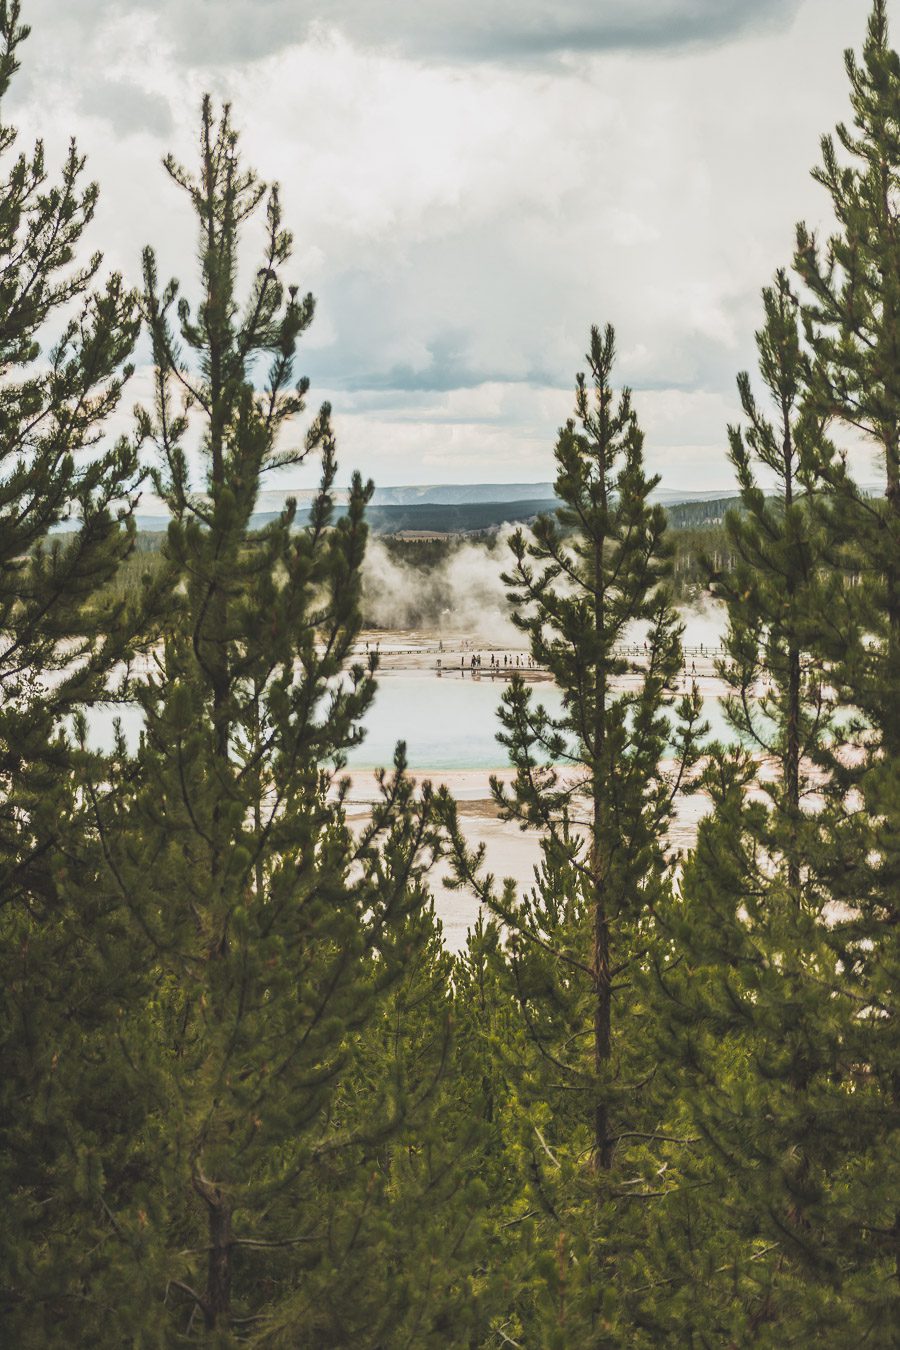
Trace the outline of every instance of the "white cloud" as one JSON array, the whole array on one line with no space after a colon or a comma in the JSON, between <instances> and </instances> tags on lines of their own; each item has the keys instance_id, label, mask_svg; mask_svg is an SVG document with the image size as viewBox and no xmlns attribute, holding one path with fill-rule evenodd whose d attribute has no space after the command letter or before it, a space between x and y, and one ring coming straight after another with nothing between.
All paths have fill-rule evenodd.
<instances>
[{"instance_id":1,"label":"white cloud","mask_svg":"<svg viewBox=\"0 0 900 1350\"><path fill-rule=\"evenodd\" d=\"M800 0L681 0L566 0L408 0L394 0L390 6L367 0L258 0L174 0L78 0L78 5L60 9L57 0L30 0L27 17L34 23L50 22L66 32L103 29L118 18L131 27L149 28L170 46L172 60L179 65L225 65L261 59L289 45L304 42L324 20L339 28L359 44L422 57L472 62L496 60L537 62L589 50L664 50L725 41L747 32L789 25Z\"/></svg>"},{"instance_id":2,"label":"white cloud","mask_svg":"<svg viewBox=\"0 0 900 1350\"><path fill-rule=\"evenodd\" d=\"M861 38L869 0L804 0L790 29L783 22L797 7L704 0L643 0L642 5L497 2L490 34L479 23L480 5L447 5L301 4L270 0L216 6L216 25L209 0L84 0L69 7L33 0L28 17L35 25L14 90L15 118L29 135L43 133L57 158L74 130L104 191L91 242L103 246L109 264L136 279L142 244L157 245L162 274L179 273L189 293L195 264L195 228L187 205L159 166L166 148L192 162L199 98L204 87L231 99L247 156L267 178L278 178L298 246L292 276L318 296L318 314L299 365L313 376L313 403L331 391L347 463L385 482L548 477L554 430L568 413L591 322L613 321L620 335L621 377L635 385L651 458L674 487L728 483L723 425L735 417L734 374L752 361L759 289L790 256L795 219L823 220L826 197L808 178L820 135L847 111L840 50ZM594 23L579 52L548 62L512 60L512 55L564 47L559 34ZM467 53L492 59L466 60L450 29L482 34ZM612 20L628 11L629 32Z\"/></svg>"}]
</instances>

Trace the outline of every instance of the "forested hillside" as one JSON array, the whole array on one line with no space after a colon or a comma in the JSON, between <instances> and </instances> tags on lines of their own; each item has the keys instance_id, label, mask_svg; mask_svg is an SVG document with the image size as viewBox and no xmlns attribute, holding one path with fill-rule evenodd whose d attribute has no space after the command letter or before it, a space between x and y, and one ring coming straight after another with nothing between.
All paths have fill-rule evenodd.
<instances>
[{"instance_id":1,"label":"forested hillside","mask_svg":"<svg viewBox=\"0 0 900 1350\"><path fill-rule=\"evenodd\" d=\"M475 533L441 534L423 538L384 534L380 541L386 556L408 571L410 587L419 585L423 602L417 623L426 627L438 627L442 612L453 605L455 580L451 562L463 547L478 549L483 555L485 568L500 574L506 563L505 533L494 529ZM673 522L674 510L667 508L673 556L670 583L676 601L687 603L702 601L709 594L709 563L714 571L727 570L735 559L724 524L717 520L696 526L678 525ZM108 586L108 594L119 601L139 596L145 577L155 577L164 565L162 554L166 538L163 532L136 531L133 552L122 562ZM381 623L377 625L366 607L366 594L378 587L378 570L367 567L370 588L363 596L363 625L404 627L400 614L386 626L384 604L378 606ZM557 502L542 505L541 514L556 510ZM528 523L536 518L529 513Z\"/></svg>"}]
</instances>

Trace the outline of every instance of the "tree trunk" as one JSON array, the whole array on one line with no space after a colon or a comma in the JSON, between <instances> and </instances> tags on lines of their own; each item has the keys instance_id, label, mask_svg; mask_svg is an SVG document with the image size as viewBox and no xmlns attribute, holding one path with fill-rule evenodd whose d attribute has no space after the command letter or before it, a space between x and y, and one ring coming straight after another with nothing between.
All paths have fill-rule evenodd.
<instances>
[{"instance_id":1,"label":"tree trunk","mask_svg":"<svg viewBox=\"0 0 900 1350\"><path fill-rule=\"evenodd\" d=\"M888 539L886 553L887 563L885 571L886 607L888 621L887 658L889 686L894 697L900 688L900 571L895 560L895 546L900 537L900 455L898 451L898 430L893 426L885 439L886 481L886 495L889 518L887 524ZM900 727L897 716L885 718L885 746L893 756L900 753ZM892 711L896 714L898 710L895 706Z\"/></svg>"},{"instance_id":2,"label":"tree trunk","mask_svg":"<svg viewBox=\"0 0 900 1350\"><path fill-rule=\"evenodd\" d=\"M603 567L604 539L600 538L594 541L594 613L595 631L601 643L601 664L597 667L594 681L593 774L592 789L593 807L591 851L591 868L594 919L592 969L594 984L594 1068L598 1086L594 1117L594 1167L605 1171L610 1169L612 1159L608 1101L598 1087L612 1053L610 953L608 902L606 891L609 840L605 796L609 786L604 782L605 722L607 695L606 648L603 637L605 619L604 606Z\"/></svg>"},{"instance_id":3,"label":"tree trunk","mask_svg":"<svg viewBox=\"0 0 900 1350\"><path fill-rule=\"evenodd\" d=\"M598 1082L605 1070L611 1055L611 994L609 930L602 879L598 876L596 860L592 865L594 876L594 945L592 965L595 993L594 1030L594 1067ZM594 1166L608 1172L612 1162L609 1111L605 1096L598 1091L594 1116Z\"/></svg>"},{"instance_id":4,"label":"tree trunk","mask_svg":"<svg viewBox=\"0 0 900 1350\"><path fill-rule=\"evenodd\" d=\"M788 651L788 698L787 741L784 771L785 775L784 788L789 821L788 885L795 901L799 900L800 882L800 870L798 858L798 834L800 807L800 734L801 662L799 649L792 641Z\"/></svg>"},{"instance_id":5,"label":"tree trunk","mask_svg":"<svg viewBox=\"0 0 900 1350\"><path fill-rule=\"evenodd\" d=\"M800 795L800 725L801 703L801 653L796 639L797 619L793 604L796 589L794 568L792 563L788 568L787 585L788 600L791 605L788 651L788 675L787 740L784 767L784 789L789 822L788 884L793 899L798 903L800 888L800 871L797 846L799 829ZM790 418L790 407L786 403L783 407L783 428L784 498L786 511L790 512L793 502L794 447Z\"/></svg>"},{"instance_id":6,"label":"tree trunk","mask_svg":"<svg viewBox=\"0 0 900 1350\"><path fill-rule=\"evenodd\" d=\"M231 1287L232 1221L231 1205L220 1187L200 1176L194 1176L194 1189L207 1205L209 1243L206 1287L203 1298L203 1307L207 1330L226 1328L230 1320Z\"/></svg>"}]
</instances>

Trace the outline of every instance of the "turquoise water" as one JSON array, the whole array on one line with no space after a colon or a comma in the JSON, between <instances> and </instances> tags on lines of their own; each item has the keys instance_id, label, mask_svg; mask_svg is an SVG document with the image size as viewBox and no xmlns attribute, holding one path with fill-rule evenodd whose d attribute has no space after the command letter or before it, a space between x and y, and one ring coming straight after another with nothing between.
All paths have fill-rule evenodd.
<instances>
[{"instance_id":1,"label":"turquoise water","mask_svg":"<svg viewBox=\"0 0 900 1350\"><path fill-rule=\"evenodd\" d=\"M410 767L417 770L490 769L507 763L506 751L495 741L498 728L496 713L505 682L467 676L398 674L380 678L374 706L366 720L367 734L364 742L349 755L349 764L356 769L390 765L397 740L405 739ZM551 712L559 711L562 696L554 686L541 685L540 697Z\"/></svg>"},{"instance_id":2,"label":"turquoise water","mask_svg":"<svg viewBox=\"0 0 900 1350\"><path fill-rule=\"evenodd\" d=\"M405 739L410 767L417 770L492 769L507 763L506 750L495 741L498 729L497 710L505 683L501 680L427 674L395 675L381 678L374 706L367 719L367 737L349 756L349 765L358 768L371 768L390 764L397 739ZM555 715L561 710L561 693L555 686L545 683L534 686L534 698ZM706 701L705 714L713 735L725 736L726 728L719 700Z\"/></svg>"},{"instance_id":3,"label":"turquoise water","mask_svg":"<svg viewBox=\"0 0 900 1350\"><path fill-rule=\"evenodd\" d=\"M375 701L366 719L366 738L349 756L349 766L360 769L390 766L398 739L406 740L409 766L415 770L493 769L507 763L505 749L496 742L498 723L496 714L505 681L467 676L409 672L381 676ZM111 747L113 719L120 716L128 742L133 746L140 731L141 716L135 707L114 708L109 705L95 709L89 716L91 742L99 748ZM543 682L534 686L534 698L555 715L561 710L561 694L555 686ZM714 735L725 735L725 724L718 699L706 701L705 714Z\"/></svg>"}]
</instances>

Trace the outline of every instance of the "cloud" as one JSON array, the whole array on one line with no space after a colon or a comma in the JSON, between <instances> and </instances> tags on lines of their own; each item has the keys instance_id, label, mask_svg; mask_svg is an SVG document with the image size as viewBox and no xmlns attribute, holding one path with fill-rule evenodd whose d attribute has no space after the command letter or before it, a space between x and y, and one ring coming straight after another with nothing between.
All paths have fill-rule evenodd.
<instances>
[{"instance_id":1,"label":"cloud","mask_svg":"<svg viewBox=\"0 0 900 1350\"><path fill-rule=\"evenodd\" d=\"M389 5L370 0L79 0L69 21L100 26L116 16L149 19L179 65L211 65L261 59L292 44L305 42L317 27L336 28L356 44L423 58L467 61L537 60L565 53L662 50L720 42L750 32L791 23L801 0L608 0L426 0L395 0ZM31 0L29 21L67 22L57 0Z\"/></svg>"},{"instance_id":2,"label":"cloud","mask_svg":"<svg viewBox=\"0 0 900 1350\"><path fill-rule=\"evenodd\" d=\"M169 103L162 95L140 88L135 82L101 77L88 85L82 92L79 107L88 115L105 120L115 127L120 134L144 133L163 138L169 137L173 133L174 121Z\"/></svg>"},{"instance_id":3,"label":"cloud","mask_svg":"<svg viewBox=\"0 0 900 1350\"><path fill-rule=\"evenodd\" d=\"M350 391L362 390L374 395L381 391L402 391L409 394L443 392L457 390L474 390L508 378L509 367L500 362L494 371L482 364L476 365L470 360L471 333L462 328L436 332L430 339L407 344L406 357L387 367L368 368L357 365L338 378L341 388ZM524 371L524 378L534 386L549 383L549 372L536 367Z\"/></svg>"},{"instance_id":4,"label":"cloud","mask_svg":"<svg viewBox=\"0 0 900 1350\"><path fill-rule=\"evenodd\" d=\"M196 225L187 202L160 168L164 150L195 165L198 104L204 88L232 103L246 161L281 186L286 220L297 242L288 277L317 295L317 317L300 353L299 369L313 378L312 406L329 396L335 405L343 466L358 466L382 483L548 478L555 430L571 410L573 373L582 368L591 322L616 324L621 355L617 377L632 384L648 433L648 453L673 487L725 485L731 476L722 451L724 424L737 416L734 373L753 364L760 288L790 256L795 219L822 225L825 195L808 177L822 133L847 111L841 50L864 32L866 0L571 0L377 4L370 0L176 0L29 0L30 39L10 99L24 140L43 135L53 164L74 134L103 190L87 247L102 247L108 264L136 282L143 243L157 247L161 276L180 276L186 294L196 294ZM520 58L555 53L578 32L580 50L550 60ZM251 228L245 262L255 267L261 232Z\"/></svg>"},{"instance_id":5,"label":"cloud","mask_svg":"<svg viewBox=\"0 0 900 1350\"><path fill-rule=\"evenodd\" d=\"M574 411L574 379L558 386L494 382L471 389L376 395L329 390L336 410L335 419L341 462L346 466L371 463L379 465L378 482L441 483L491 481L546 482L554 477L553 451L559 428ZM729 393L639 389L634 397L637 414L646 434L645 450L649 472L662 472L667 488L726 489L732 477L725 458L725 425L735 417L734 399ZM710 449L715 449L715 464L710 465Z\"/></svg>"},{"instance_id":6,"label":"cloud","mask_svg":"<svg viewBox=\"0 0 900 1350\"><path fill-rule=\"evenodd\" d=\"M632 0L626 5L620 0L487 0L453 0L422 5L420 0L400 0L389 7L372 4L370 0L339 0L328 5L327 19L363 41L387 43L418 54L467 59L533 58L566 52L665 49L724 40L772 24L790 22L800 0L785 5L784 0L759 0L751 6L744 0Z\"/></svg>"}]
</instances>

